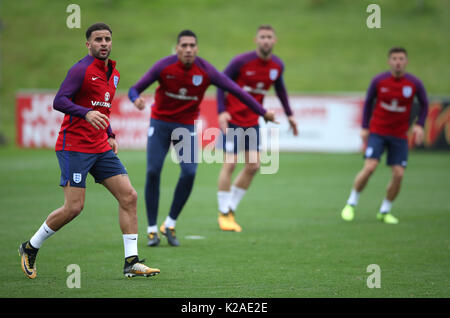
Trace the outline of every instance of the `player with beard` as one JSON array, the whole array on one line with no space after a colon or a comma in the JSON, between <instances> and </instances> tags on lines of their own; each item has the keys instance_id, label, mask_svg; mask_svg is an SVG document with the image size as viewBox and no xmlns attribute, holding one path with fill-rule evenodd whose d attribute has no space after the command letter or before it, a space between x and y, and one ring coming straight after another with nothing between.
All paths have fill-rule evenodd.
<instances>
[{"instance_id":1,"label":"player with beard","mask_svg":"<svg viewBox=\"0 0 450 318\"><path fill-rule=\"evenodd\" d=\"M225 157L219 176L217 193L219 214L218 220L220 228L225 231L241 232L242 228L235 220L235 213L239 204L249 187L260 166L259 131L258 116L249 110L241 101L230 94L226 94L220 87L217 91L217 97L219 117L219 124L224 134L224 141L223 141ZM224 73L233 80L243 89L252 95L257 102L262 104L265 96L270 88L274 84L276 93L283 107L294 136L298 135L297 125L289 104L287 92L283 79L284 65L281 59L272 53L275 44L277 40L274 29L269 25L263 25L258 28L255 40L257 46L256 50L236 56L225 69ZM245 152L245 165L232 184L232 175L236 167L238 152Z\"/></svg>"},{"instance_id":2,"label":"player with beard","mask_svg":"<svg viewBox=\"0 0 450 318\"><path fill-rule=\"evenodd\" d=\"M34 279L36 275L36 256L44 241L80 214L84 206L85 198L86 178L89 172L97 183L101 183L117 199L119 206L119 222L123 237L125 258L123 274L128 277L139 276L152 276L158 274L160 270L147 267L138 257L137 244L137 194L130 182L127 172L117 156L118 146L109 123L110 110L120 77L115 61L109 59L112 43L112 32L109 26L103 23L96 23L89 27L86 32L88 55L75 64L69 71L54 99L53 108L65 114L57 140L55 149L61 171L60 186L64 189L64 205L50 213L43 224L30 239L19 246L22 269L27 277Z\"/></svg>"},{"instance_id":3,"label":"player with beard","mask_svg":"<svg viewBox=\"0 0 450 318\"><path fill-rule=\"evenodd\" d=\"M274 113L266 110L254 99L231 80L203 58L197 56L198 50L197 36L190 30L183 30L177 35L176 54L163 58L155 63L141 79L129 89L129 98L140 111L146 106L144 100L140 95L148 86L157 81L159 85L155 93L155 101L151 108L151 118L148 132L146 181L145 192L148 222L148 246L157 246L160 242L158 232L157 223L160 189L160 176L164 160L172 142L177 150L178 143L190 145L190 149L180 149L177 153L180 159L181 172L174 193L169 213L159 230L167 239L170 246L178 246L179 242L175 234L175 228L176 222L192 190L197 168L195 155L198 151L194 123L199 115L199 106L204 96L206 89L212 84L225 90L236 96L256 117L263 116L265 120L275 121ZM190 141L174 138L173 134L180 129L190 132ZM183 151L190 152L190 159L186 155Z\"/></svg>"}]
</instances>

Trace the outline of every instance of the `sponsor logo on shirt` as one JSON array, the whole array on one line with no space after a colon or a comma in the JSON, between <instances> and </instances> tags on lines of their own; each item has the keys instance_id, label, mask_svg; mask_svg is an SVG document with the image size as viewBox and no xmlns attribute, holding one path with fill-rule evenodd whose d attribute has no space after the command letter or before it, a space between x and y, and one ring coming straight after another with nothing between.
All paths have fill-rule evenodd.
<instances>
[{"instance_id":1,"label":"sponsor logo on shirt","mask_svg":"<svg viewBox=\"0 0 450 318\"><path fill-rule=\"evenodd\" d=\"M243 86L243 90L250 93L264 95L267 93L267 90L263 89L264 85L264 84L260 82L256 85L260 87L254 88L247 86L248 85ZM258 84L262 84L262 86L260 85Z\"/></svg>"},{"instance_id":2,"label":"sponsor logo on shirt","mask_svg":"<svg viewBox=\"0 0 450 318\"><path fill-rule=\"evenodd\" d=\"M94 81L100 77L92 77L93 82Z\"/></svg>"},{"instance_id":3,"label":"sponsor logo on shirt","mask_svg":"<svg viewBox=\"0 0 450 318\"><path fill-rule=\"evenodd\" d=\"M91 105L94 106L105 107L109 108L111 107L111 103L107 102L97 101L91 101Z\"/></svg>"},{"instance_id":4,"label":"sponsor logo on shirt","mask_svg":"<svg viewBox=\"0 0 450 318\"><path fill-rule=\"evenodd\" d=\"M381 107L389 111L394 112L405 112L406 110L406 106L402 106L398 105L398 101L397 99L393 99L390 104L385 103L381 101L380 103Z\"/></svg>"},{"instance_id":5,"label":"sponsor logo on shirt","mask_svg":"<svg viewBox=\"0 0 450 318\"><path fill-rule=\"evenodd\" d=\"M182 100L192 100L197 101L199 97L195 96L190 96L186 95L187 93L187 89L185 88L180 88L177 94L165 91L165 95L175 99Z\"/></svg>"}]
</instances>

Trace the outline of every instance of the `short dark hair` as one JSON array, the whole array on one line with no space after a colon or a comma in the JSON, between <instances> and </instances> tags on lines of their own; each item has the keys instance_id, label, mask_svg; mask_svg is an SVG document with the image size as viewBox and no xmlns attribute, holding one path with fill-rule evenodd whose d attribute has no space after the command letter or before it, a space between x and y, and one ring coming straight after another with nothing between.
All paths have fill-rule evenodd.
<instances>
[{"instance_id":1,"label":"short dark hair","mask_svg":"<svg viewBox=\"0 0 450 318\"><path fill-rule=\"evenodd\" d=\"M261 30L270 30L274 32L275 32L274 28L269 24L262 24L264 25L260 25L257 30L258 33Z\"/></svg>"},{"instance_id":2,"label":"short dark hair","mask_svg":"<svg viewBox=\"0 0 450 318\"><path fill-rule=\"evenodd\" d=\"M389 50L388 57L392 55L390 54L397 53L404 53L407 57L407 52L405 48L401 47L393 47Z\"/></svg>"},{"instance_id":3,"label":"short dark hair","mask_svg":"<svg viewBox=\"0 0 450 318\"><path fill-rule=\"evenodd\" d=\"M86 32L86 38L88 41L90 37L92 33L92 32L100 30L108 30L111 34L112 36L112 31L110 27L107 24L103 23L95 23L88 28Z\"/></svg>"},{"instance_id":4,"label":"short dark hair","mask_svg":"<svg viewBox=\"0 0 450 318\"><path fill-rule=\"evenodd\" d=\"M179 43L180 38L184 36L190 36L195 38L197 43L197 37L195 33L193 31L189 30L184 30L180 32L177 37L177 43Z\"/></svg>"}]
</instances>

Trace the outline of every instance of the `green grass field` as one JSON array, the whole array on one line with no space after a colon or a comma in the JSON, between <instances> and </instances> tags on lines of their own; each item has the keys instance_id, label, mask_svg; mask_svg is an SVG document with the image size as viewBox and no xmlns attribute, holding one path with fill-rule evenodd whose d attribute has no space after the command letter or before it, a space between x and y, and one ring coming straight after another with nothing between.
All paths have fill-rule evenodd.
<instances>
[{"instance_id":1,"label":"green grass field","mask_svg":"<svg viewBox=\"0 0 450 318\"><path fill-rule=\"evenodd\" d=\"M49 239L42 248L37 259L38 277L34 280L27 279L21 271L17 249L19 244L30 237L42 223L50 211L63 203L63 194L60 188L56 156L52 150L0 149L0 198L1 246L0 297L221 297L287 297L449 297L450 275L450 201L449 196L450 180L449 155L445 153L412 152L401 193L394 206L394 212L400 219L399 225L384 225L375 219L389 176L389 168L381 165L360 200L356 219L351 223L344 223L339 214L347 198L353 178L362 163L360 154L306 154L282 153L280 159L280 170L275 175L258 175L237 212L237 219L243 227L243 233L222 233L217 226L216 181L220 166L203 164L199 166L194 190L176 225L181 247L169 247L164 239L157 248L146 247L146 220L143 195L145 163L145 151L122 151L120 156L139 195L138 209L139 221L139 250L141 258L146 258L149 265L162 269L158 277L126 279L122 276L123 246L118 221L117 204L107 190L89 179L85 209L80 216ZM162 175L160 223L167 215L179 169L173 162L167 160ZM65 271L69 264L78 264L81 269L81 289L70 289L65 285L69 274ZM366 285L368 264L378 264L381 269L381 289L369 289ZM185 237L200 235L205 239L193 240Z\"/></svg>"},{"instance_id":2,"label":"green grass field","mask_svg":"<svg viewBox=\"0 0 450 318\"><path fill-rule=\"evenodd\" d=\"M244 229L242 233L223 233L217 226L216 182L220 166L203 164L199 167L193 192L177 224L177 231L182 247L170 248L165 240L156 248L146 248L146 220L144 199L145 151L121 151L120 156L139 195L139 252L148 264L162 270L158 277L126 279L122 276L123 244L118 222L117 203L105 188L89 180L85 209L81 215L45 243L37 259L38 279L28 280L21 271L17 249L20 243L30 238L52 210L63 204L63 193L59 186L59 170L54 150L16 149L15 144L15 95L21 90L49 89L56 91L71 65L87 53L84 43L84 30L94 22L102 21L112 25L114 41L111 58L117 60L121 76L119 91L126 92L155 61L171 53L177 33L182 29L192 28L199 37L199 54L221 70L235 54L254 49L253 36L259 24L270 23L276 28L278 36L275 52L286 63L285 80L289 93L365 92L372 76L387 69L386 54L390 47L400 45L408 48L410 63L408 70L422 79L431 98L449 95L450 72L448 31L450 27L450 3L446 0L408 1L379 0L247 0L166 0L162 1L78 0L81 10L81 29L68 29L66 7L72 2L48 0L23 0L0 2L1 35L0 60L0 133L6 136L9 145L0 147L0 266L0 297L186 297L190 298L273 297L450 297L450 170L448 153L411 152L402 192L393 207L401 223L394 226L380 224L375 218L391 172L384 165L380 166L360 200L356 219L350 224L341 220L339 214L347 198L355 175L362 165L361 154L329 154L281 153L279 173L272 175L258 175L237 211L237 219ZM163 170L159 224L167 215L180 169L168 160ZM381 5L382 29L368 29L366 6L375 2ZM367 268L371 263L381 266L381 289L371 289L366 286ZM69 289L66 284L69 264L78 264L81 269L81 289ZM145 92L154 93L155 85ZM189 236L203 236L194 241Z\"/></svg>"}]
</instances>

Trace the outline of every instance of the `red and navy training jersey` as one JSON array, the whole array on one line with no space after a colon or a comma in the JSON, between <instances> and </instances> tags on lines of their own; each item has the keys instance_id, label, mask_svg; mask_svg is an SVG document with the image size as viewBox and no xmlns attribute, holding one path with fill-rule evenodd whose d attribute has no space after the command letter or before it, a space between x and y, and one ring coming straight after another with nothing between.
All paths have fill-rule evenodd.
<instances>
[{"instance_id":1,"label":"red and navy training jersey","mask_svg":"<svg viewBox=\"0 0 450 318\"><path fill-rule=\"evenodd\" d=\"M151 118L171 122L175 122L183 124L193 124L198 117L199 113L199 106L204 96L206 89L212 84L228 91L235 95L258 115L264 115L267 111L248 94L244 91L235 83L223 74L216 70L212 65L202 58L197 57L191 66L187 67L179 61L177 55L171 55L160 60L153 65L148 71L136 84L130 88L128 96L133 103L144 90L154 82L158 81L159 85L155 93L155 101L151 109Z\"/></svg>"},{"instance_id":2,"label":"red and navy training jersey","mask_svg":"<svg viewBox=\"0 0 450 318\"><path fill-rule=\"evenodd\" d=\"M90 55L87 55L70 69L59 90L55 97L53 104L54 109L65 113L64 119L57 140L55 149L58 151L62 150L89 153L101 153L112 149L107 141L108 136L113 136L110 124L106 129L96 129L84 119L86 115L90 110L95 110L105 114L109 118L111 110L110 109L120 77L119 73L115 68L116 62L109 59L107 67L104 61L97 59Z\"/></svg>"},{"instance_id":3,"label":"red and navy training jersey","mask_svg":"<svg viewBox=\"0 0 450 318\"><path fill-rule=\"evenodd\" d=\"M399 78L394 77L390 72L385 72L374 77L368 89L363 112L362 128L367 128L372 133L406 139L408 130L411 111L414 98L416 95L421 107L416 124L424 126L428 110L428 101L426 92L422 83L419 79L408 73ZM373 105L376 98L375 106Z\"/></svg>"},{"instance_id":4,"label":"red and navy training jersey","mask_svg":"<svg viewBox=\"0 0 450 318\"><path fill-rule=\"evenodd\" d=\"M274 55L268 60L264 60L257 55L256 51L252 51L236 56L229 64L223 72L238 84L242 88L253 96L255 100L262 104L265 96L272 85L274 84L276 93L282 105L287 116L292 115L283 78L284 65L280 58ZM243 105L241 101L231 94L225 94L223 90L217 89L217 95L218 109L219 113L225 111L229 112L231 116L230 122L236 125L247 127L253 126L258 124L258 116Z\"/></svg>"}]
</instances>

